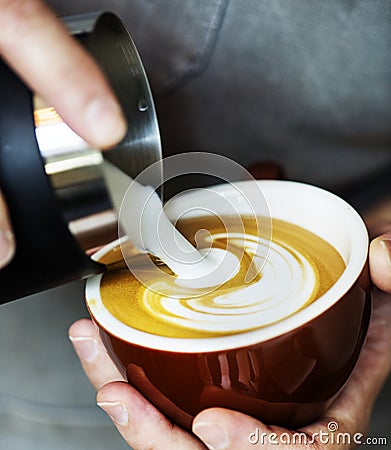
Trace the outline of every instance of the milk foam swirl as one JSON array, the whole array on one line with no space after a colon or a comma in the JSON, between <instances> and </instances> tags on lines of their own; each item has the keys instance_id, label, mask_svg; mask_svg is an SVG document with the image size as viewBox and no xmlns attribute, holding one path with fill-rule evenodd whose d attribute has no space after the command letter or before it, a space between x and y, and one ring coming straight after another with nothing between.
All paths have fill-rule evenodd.
<instances>
[{"instance_id":1,"label":"milk foam swirl","mask_svg":"<svg viewBox=\"0 0 391 450\"><path fill-rule=\"evenodd\" d=\"M286 243L272 242L250 234L236 233L216 233L211 236L212 242L226 241L246 254L261 274L250 282L221 288L217 291L196 298L180 299L180 286L176 292L175 284L165 285L165 281L157 281L144 291L142 302L150 315L173 326L205 332L220 333L236 333L268 325L284 318L296 312L313 299L317 289L318 275L316 267L309 257ZM161 295L162 292L170 292L170 295Z\"/></svg>"},{"instance_id":2,"label":"milk foam swirl","mask_svg":"<svg viewBox=\"0 0 391 450\"><path fill-rule=\"evenodd\" d=\"M179 224L180 230L194 245L197 230L206 229L202 239L198 240L201 250L226 251L239 263L239 270L232 270L232 277L225 283L212 288L199 286L195 289L184 285L167 267L156 262L156 270L151 272L147 269L146 283L142 282L129 270L110 271L104 275L101 285L101 295L103 304L112 315L127 325L141 331L161 336L187 338L203 338L240 333L273 324L291 315L319 298L329 290L344 272L346 266L341 256L334 247L320 237L301 227L278 219L272 219L272 236L267 231L262 217L254 218L248 217L236 218L228 217L212 219L209 215L196 219L185 219Z\"/></svg>"}]
</instances>

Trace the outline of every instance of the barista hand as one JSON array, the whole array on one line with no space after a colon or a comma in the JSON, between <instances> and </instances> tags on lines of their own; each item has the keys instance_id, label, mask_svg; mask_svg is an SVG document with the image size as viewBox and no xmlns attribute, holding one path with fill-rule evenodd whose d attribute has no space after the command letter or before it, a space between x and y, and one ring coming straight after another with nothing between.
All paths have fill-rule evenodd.
<instances>
[{"instance_id":1,"label":"barista hand","mask_svg":"<svg viewBox=\"0 0 391 450\"><path fill-rule=\"evenodd\" d=\"M370 250L369 256L371 276L372 280L377 287L387 292L391 292L391 196L378 204L365 214L364 219L368 228L371 237L380 236L372 240Z\"/></svg>"},{"instance_id":2,"label":"barista hand","mask_svg":"<svg viewBox=\"0 0 391 450\"><path fill-rule=\"evenodd\" d=\"M4 200L0 191L0 269L8 263L12 259L15 249L13 235Z\"/></svg>"},{"instance_id":3,"label":"barista hand","mask_svg":"<svg viewBox=\"0 0 391 450\"><path fill-rule=\"evenodd\" d=\"M41 0L0 0L0 54L32 90L44 98L50 105L54 106L65 122L87 141L100 148L111 146L118 142L126 133L126 124L119 105L108 83L92 58L69 34L66 28L50 9Z\"/></svg>"},{"instance_id":4,"label":"barista hand","mask_svg":"<svg viewBox=\"0 0 391 450\"><path fill-rule=\"evenodd\" d=\"M69 34L65 27L52 11L39 0L0 0L0 55L19 75L31 89L53 106L71 128L88 142L100 148L112 146L122 138L126 131L126 123L118 103L107 81L93 60L87 53ZM14 252L14 247L11 229L6 211L6 207L0 192L0 268L9 262Z\"/></svg>"},{"instance_id":5,"label":"barista hand","mask_svg":"<svg viewBox=\"0 0 391 450\"><path fill-rule=\"evenodd\" d=\"M77 322L70 327L70 336L87 376L98 391L97 398L98 403L109 415L128 444L136 450L152 449L157 450L169 449L173 450L210 448L239 450L259 448L272 449L281 448L302 449L306 448L345 449L357 447L352 440L356 432L366 434L373 404L391 368L391 300L389 296L377 290L374 301L374 309L367 340L357 365L350 380L338 398L318 422L298 430L306 433L309 437L318 436L314 444L291 446L283 445L295 431L273 426L267 426L253 418L237 412L221 408L211 408L200 413L193 422L193 435L173 424L158 411L138 392L131 386L124 382L122 377L114 366L107 354L96 330L90 320L84 319ZM389 247L391 232L372 242L370 253L371 274L374 282L380 287L391 293L391 252ZM351 434L351 445L326 444L324 438L331 435L328 425L335 421L338 427L338 432ZM259 440L264 435L264 443L251 444L248 439L249 435L259 430ZM360 437L363 444L366 438ZM323 432L323 439L318 435Z\"/></svg>"}]
</instances>

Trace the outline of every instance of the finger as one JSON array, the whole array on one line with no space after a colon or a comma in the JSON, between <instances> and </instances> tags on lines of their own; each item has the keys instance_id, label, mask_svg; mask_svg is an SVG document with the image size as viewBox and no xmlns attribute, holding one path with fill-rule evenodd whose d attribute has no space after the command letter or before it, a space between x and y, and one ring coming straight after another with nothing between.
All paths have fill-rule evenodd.
<instances>
[{"instance_id":1,"label":"finger","mask_svg":"<svg viewBox=\"0 0 391 450\"><path fill-rule=\"evenodd\" d=\"M152 449L157 450L190 450L205 449L205 447L198 439L172 423L155 408L137 391L131 386L125 383L111 383L104 386L97 394L97 401L99 406L108 414L127 443L135 450L148 450Z\"/></svg>"},{"instance_id":2,"label":"finger","mask_svg":"<svg viewBox=\"0 0 391 450\"><path fill-rule=\"evenodd\" d=\"M15 247L14 238L8 214L5 202L3 197L0 192L0 268L1 268L8 264L11 260L13 256L15 251Z\"/></svg>"},{"instance_id":3,"label":"finger","mask_svg":"<svg viewBox=\"0 0 391 450\"><path fill-rule=\"evenodd\" d=\"M220 408L212 408L201 412L194 420L193 425L193 432L206 444L208 448L219 449L253 449L254 445L248 438L258 427L265 427L255 419L235 411L232 411Z\"/></svg>"},{"instance_id":4,"label":"finger","mask_svg":"<svg viewBox=\"0 0 391 450\"><path fill-rule=\"evenodd\" d=\"M126 124L119 105L106 79L91 57L69 34L66 28L50 9L40 0L0 0L0 53L33 91L39 93L50 105L54 106L65 122L78 134L97 147L106 147L117 143L126 133Z\"/></svg>"},{"instance_id":5,"label":"finger","mask_svg":"<svg viewBox=\"0 0 391 450\"><path fill-rule=\"evenodd\" d=\"M366 341L356 367L348 383L339 397L327 412L326 417L332 417L341 427L348 428L350 432L360 432L365 433L370 417L373 405L379 392L391 370L391 300L390 296L379 291L374 291L374 307Z\"/></svg>"},{"instance_id":6,"label":"finger","mask_svg":"<svg viewBox=\"0 0 391 450\"><path fill-rule=\"evenodd\" d=\"M107 353L99 336L97 329L90 319L81 319L73 324L69 330L69 337L80 360L82 366L91 383L97 390L107 383L114 381L124 381L124 377L116 367Z\"/></svg>"},{"instance_id":7,"label":"finger","mask_svg":"<svg viewBox=\"0 0 391 450\"><path fill-rule=\"evenodd\" d=\"M275 426L268 426L252 417L238 412L220 408L212 408L202 411L194 420L193 425L193 432L210 448L216 450L242 450L258 448L269 450L286 447L287 448L304 449L312 448L311 437L304 433L301 437L301 441L297 439L297 432ZM290 446L290 444L301 444L301 445Z\"/></svg>"},{"instance_id":8,"label":"finger","mask_svg":"<svg viewBox=\"0 0 391 450\"><path fill-rule=\"evenodd\" d=\"M369 260L371 277L375 285L380 289L391 294L391 231L378 237L372 241L370 245Z\"/></svg>"}]
</instances>

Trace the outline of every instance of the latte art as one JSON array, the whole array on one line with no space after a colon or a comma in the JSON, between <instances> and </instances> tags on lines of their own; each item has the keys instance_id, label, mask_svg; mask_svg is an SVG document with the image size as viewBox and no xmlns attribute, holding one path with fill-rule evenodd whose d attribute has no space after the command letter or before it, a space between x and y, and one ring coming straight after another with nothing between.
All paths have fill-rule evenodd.
<instances>
[{"instance_id":1,"label":"latte art","mask_svg":"<svg viewBox=\"0 0 391 450\"><path fill-rule=\"evenodd\" d=\"M152 290L145 290L143 297L143 302L148 312L158 320L162 320L175 326L179 326L189 329L208 332L235 333L271 324L284 318L298 310L311 300L318 287L318 274L305 257L297 252L292 248L285 248L277 244L272 244L267 260L257 256L254 251L258 246L258 242L250 241L250 236L237 236L229 242L241 248L246 241L246 251L248 255L255 258L255 263L262 271L262 275L249 285L243 284L240 290L236 286L223 288L217 292L194 299L177 301L172 299L180 295L171 287L172 296L163 297L155 292L169 289L165 286L159 286L158 282L151 285ZM268 247L270 242L262 241L263 246Z\"/></svg>"},{"instance_id":2,"label":"latte art","mask_svg":"<svg viewBox=\"0 0 391 450\"><path fill-rule=\"evenodd\" d=\"M240 258L240 268L229 281L216 289L205 293L201 289L198 296L186 297L186 288L176 283L174 278L151 279L147 288L137 281L128 270L105 274L101 287L102 300L107 309L121 321L135 328L159 335L181 337L205 337L240 333L269 325L288 317L318 298L330 288L341 275L345 267L342 258L332 246L313 234L297 226L278 220L273 220L273 238L272 243L259 233L256 221L250 218L229 219L228 231L218 219L207 217L193 220L187 219L178 224L178 229L193 242L197 229L208 229L208 233L201 245L227 249ZM168 268L162 268L166 273Z\"/></svg>"}]
</instances>

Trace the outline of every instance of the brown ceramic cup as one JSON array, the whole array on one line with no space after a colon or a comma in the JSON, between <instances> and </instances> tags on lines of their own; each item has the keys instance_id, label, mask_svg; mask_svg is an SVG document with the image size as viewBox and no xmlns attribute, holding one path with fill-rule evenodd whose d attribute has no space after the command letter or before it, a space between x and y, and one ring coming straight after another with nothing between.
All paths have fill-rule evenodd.
<instances>
[{"instance_id":1,"label":"brown ceramic cup","mask_svg":"<svg viewBox=\"0 0 391 450\"><path fill-rule=\"evenodd\" d=\"M368 238L366 228L358 214L345 202L331 193L309 185L284 181L258 181L256 190L252 181L221 185L212 189L235 200L235 187L239 186L253 201L261 188L270 210L271 217L284 220L306 228L324 239L336 248L345 261L346 269L331 289L313 303L287 318L268 326L236 335L198 339L161 337L130 328L115 318L104 308L100 296L101 275L87 280L86 299L91 316L98 326L104 343L113 360L131 383L153 404L172 420L190 430L193 417L203 409L216 406L237 410L255 417L266 423L295 428L316 420L332 402L346 383L358 359L367 331L371 309L371 298L367 272ZM211 196L200 190L179 197L175 205L178 214L193 204L195 197L198 205L204 203L208 208ZM238 211L245 216L248 212L248 204L238 201ZM105 255L114 249L114 245L103 248L97 257Z\"/></svg>"}]
</instances>

